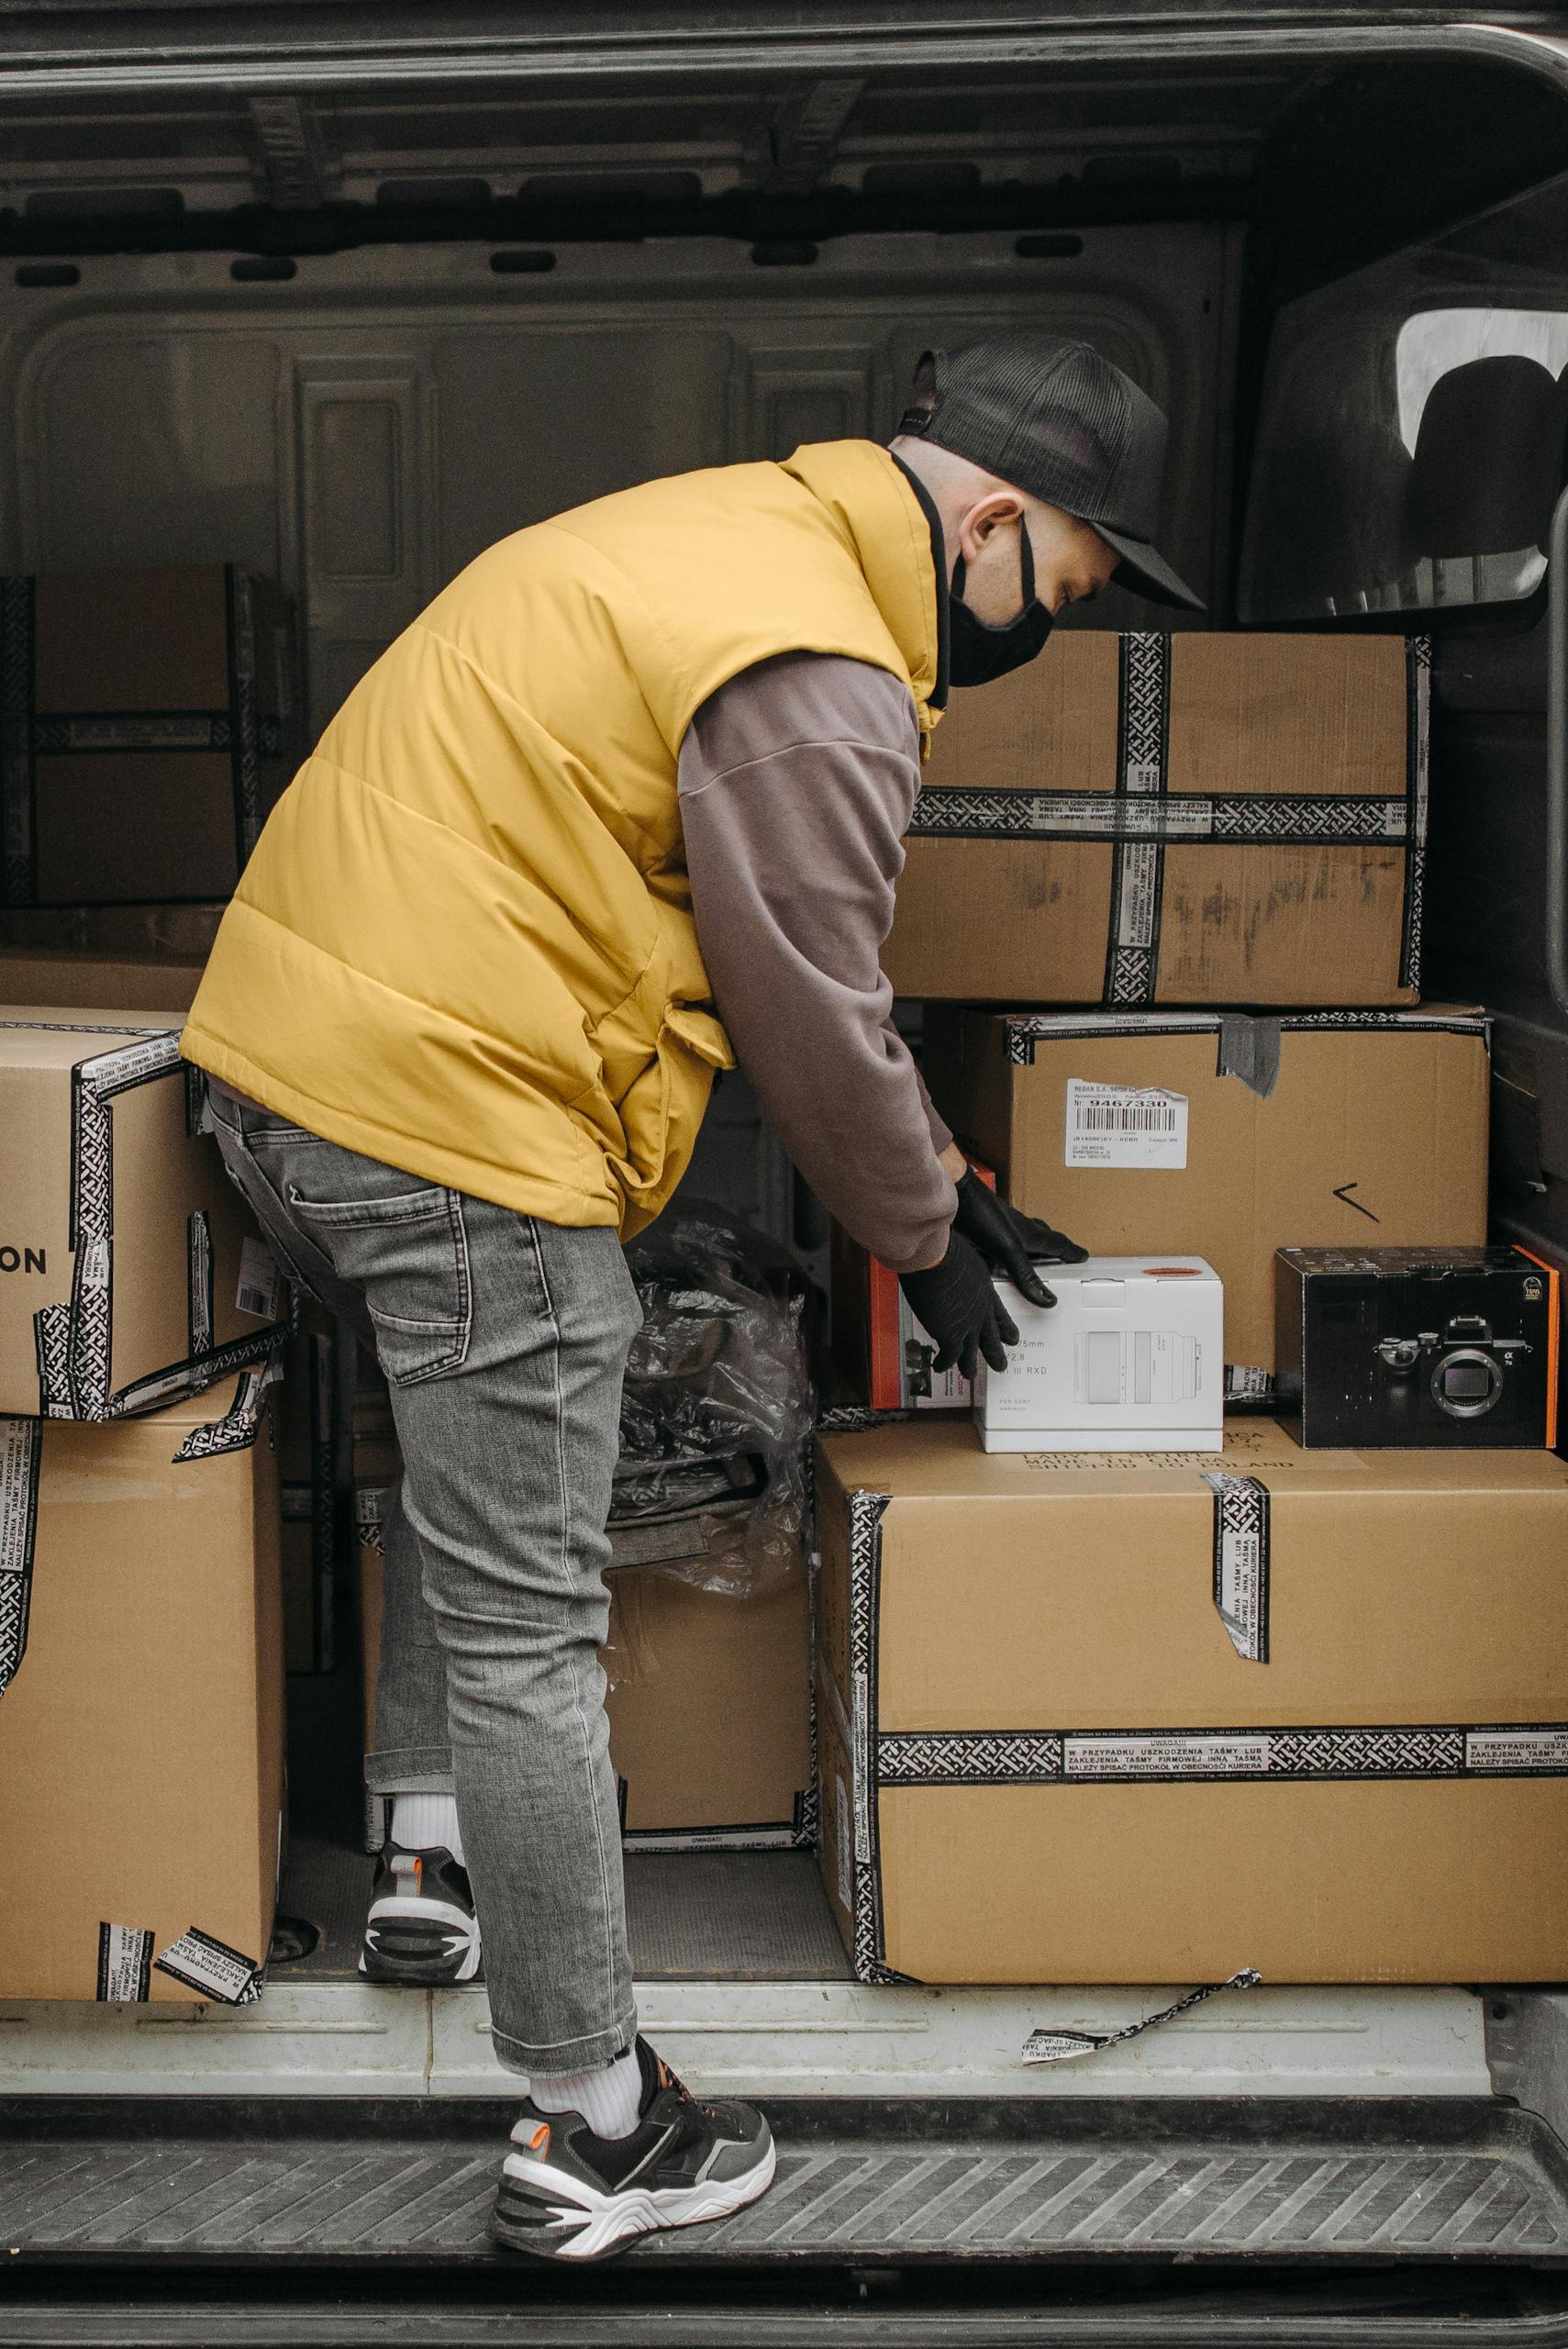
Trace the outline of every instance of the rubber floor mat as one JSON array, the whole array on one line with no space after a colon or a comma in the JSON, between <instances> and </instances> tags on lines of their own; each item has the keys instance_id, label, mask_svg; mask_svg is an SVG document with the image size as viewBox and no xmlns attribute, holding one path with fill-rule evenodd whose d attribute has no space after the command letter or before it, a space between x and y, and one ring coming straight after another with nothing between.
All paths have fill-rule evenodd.
<instances>
[{"instance_id":1,"label":"rubber floor mat","mask_svg":"<svg viewBox=\"0 0 1568 2349\"><path fill-rule=\"evenodd\" d=\"M1568 2178L1559 2141L1534 2117L1484 2099L1312 2107L1257 2100L1159 2106L1132 2099L1065 2104L773 2105L780 2176L764 2200L721 2224L649 2239L632 2256L720 2263L1123 2258L1555 2263L1568 2258ZM510 2108L474 2100L442 2106L287 2104L228 2109L172 2099L163 2108L64 2100L0 2106L0 2239L28 2265L108 2257L218 2264L366 2258L462 2263L492 2259L484 2231Z\"/></svg>"}]
</instances>

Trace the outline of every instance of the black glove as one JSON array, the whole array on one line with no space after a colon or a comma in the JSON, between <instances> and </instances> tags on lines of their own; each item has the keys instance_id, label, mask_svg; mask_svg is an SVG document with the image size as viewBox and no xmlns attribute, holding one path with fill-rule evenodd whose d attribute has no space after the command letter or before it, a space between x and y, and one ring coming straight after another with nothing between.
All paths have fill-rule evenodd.
<instances>
[{"instance_id":1,"label":"black glove","mask_svg":"<svg viewBox=\"0 0 1568 2349\"><path fill-rule=\"evenodd\" d=\"M933 1367L940 1372L956 1364L964 1377L973 1379L977 1369L977 1350L995 1372L1006 1369L1006 1346L1018 1343L1018 1330L998 1297L983 1258L963 1236L953 1230L943 1260L934 1268L900 1275L900 1286L914 1313L939 1347Z\"/></svg>"},{"instance_id":2,"label":"black glove","mask_svg":"<svg viewBox=\"0 0 1568 2349\"><path fill-rule=\"evenodd\" d=\"M1085 1261L1088 1252L1040 1219L1025 1215L1006 1203L971 1169L957 1183L958 1206L953 1229L971 1241L988 1264L1010 1279L1029 1302L1040 1307L1054 1307L1056 1297L1030 1268L1035 1262L1076 1263Z\"/></svg>"}]
</instances>

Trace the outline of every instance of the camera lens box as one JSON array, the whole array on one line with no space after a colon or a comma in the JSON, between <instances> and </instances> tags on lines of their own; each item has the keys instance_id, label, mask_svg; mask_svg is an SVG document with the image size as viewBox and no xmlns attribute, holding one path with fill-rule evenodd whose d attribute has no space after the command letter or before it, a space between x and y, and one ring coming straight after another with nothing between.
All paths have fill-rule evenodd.
<instances>
[{"instance_id":1,"label":"camera lens box","mask_svg":"<svg viewBox=\"0 0 1568 2349\"><path fill-rule=\"evenodd\" d=\"M1304 1447L1537 1449L1555 1444L1559 1339L1559 1276L1555 1270L1517 1247L1368 1249L1281 1249L1276 1257L1276 1350L1281 1421Z\"/></svg>"},{"instance_id":2,"label":"camera lens box","mask_svg":"<svg viewBox=\"0 0 1568 2349\"><path fill-rule=\"evenodd\" d=\"M997 1290L1020 1335L1003 1374L984 1367L976 1384L975 1418L983 1449L992 1452L1218 1451L1222 1447L1224 1395L1223 1291L1219 1278L1201 1257L1106 1258L1040 1268L1058 1302L1048 1309L1029 1304L1010 1283L998 1281Z\"/></svg>"}]
</instances>

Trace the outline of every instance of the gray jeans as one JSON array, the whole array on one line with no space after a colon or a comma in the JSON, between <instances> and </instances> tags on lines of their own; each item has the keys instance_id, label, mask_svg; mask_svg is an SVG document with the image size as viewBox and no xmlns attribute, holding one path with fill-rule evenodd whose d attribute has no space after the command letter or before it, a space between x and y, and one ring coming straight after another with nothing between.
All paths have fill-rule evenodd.
<instances>
[{"instance_id":1,"label":"gray jeans","mask_svg":"<svg viewBox=\"0 0 1568 2349\"><path fill-rule=\"evenodd\" d=\"M372 1792L454 1791L482 1932L496 2054L507 2067L539 2076L595 2068L632 2045L637 2021L626 1943L619 1825L597 1653L607 1630L607 1521L625 1360L641 1313L615 1231L549 1225L354 1154L214 1087L213 1112L225 1163L286 1269L370 1341L388 1379L405 1477L386 1523L384 1618L377 1701L377 1749L365 1763Z\"/></svg>"}]
</instances>

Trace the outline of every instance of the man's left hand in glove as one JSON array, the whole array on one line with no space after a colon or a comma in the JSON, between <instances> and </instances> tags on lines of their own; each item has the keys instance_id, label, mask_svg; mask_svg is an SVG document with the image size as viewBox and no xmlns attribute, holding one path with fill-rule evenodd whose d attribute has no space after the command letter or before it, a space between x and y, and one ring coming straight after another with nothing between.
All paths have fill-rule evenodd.
<instances>
[{"instance_id":1,"label":"man's left hand in glove","mask_svg":"<svg viewBox=\"0 0 1568 2349\"><path fill-rule=\"evenodd\" d=\"M968 1240L993 1270L1009 1278L1027 1300L1039 1307L1054 1307L1056 1297L1033 1269L1035 1263L1080 1263L1089 1252L1043 1220L1023 1214L996 1195L964 1162L962 1174L951 1162L961 1155L955 1147L942 1158L955 1176L958 1204L952 1229Z\"/></svg>"}]
</instances>

